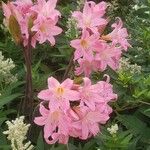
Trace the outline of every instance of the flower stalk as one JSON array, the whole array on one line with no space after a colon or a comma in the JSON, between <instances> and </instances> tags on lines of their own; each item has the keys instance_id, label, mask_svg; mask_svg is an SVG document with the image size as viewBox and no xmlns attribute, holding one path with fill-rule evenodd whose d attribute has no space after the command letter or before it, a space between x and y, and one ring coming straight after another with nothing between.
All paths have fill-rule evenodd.
<instances>
[{"instance_id":1,"label":"flower stalk","mask_svg":"<svg viewBox=\"0 0 150 150\"><path fill-rule=\"evenodd\" d=\"M29 41L27 46L25 47L23 47L23 52L25 61L26 69L26 82L25 93L25 97L23 101L22 106L21 105L22 109L21 110L24 115L29 116L29 120L33 119L32 118L33 106L33 94L32 79L32 68L31 70L32 62L32 52L31 43L31 39L29 36Z\"/></svg>"}]
</instances>

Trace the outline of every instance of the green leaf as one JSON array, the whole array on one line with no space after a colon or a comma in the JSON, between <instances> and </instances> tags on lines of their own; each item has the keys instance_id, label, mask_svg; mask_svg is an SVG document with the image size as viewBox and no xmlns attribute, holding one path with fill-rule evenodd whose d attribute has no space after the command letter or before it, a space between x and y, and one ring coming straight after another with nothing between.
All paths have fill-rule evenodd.
<instances>
[{"instance_id":1,"label":"green leaf","mask_svg":"<svg viewBox=\"0 0 150 150\"><path fill-rule=\"evenodd\" d=\"M84 145L83 150L91 150L92 148L96 143L96 141L94 140L90 140L89 142Z\"/></svg>"},{"instance_id":2,"label":"green leaf","mask_svg":"<svg viewBox=\"0 0 150 150\"><path fill-rule=\"evenodd\" d=\"M42 132L40 132L37 142L36 150L44 150L44 143L43 139Z\"/></svg>"},{"instance_id":3,"label":"green leaf","mask_svg":"<svg viewBox=\"0 0 150 150\"><path fill-rule=\"evenodd\" d=\"M1 93L4 93L1 95L9 95L13 92L11 91L15 89L26 82L23 81L21 82L17 82L13 83L5 88Z\"/></svg>"},{"instance_id":4,"label":"green leaf","mask_svg":"<svg viewBox=\"0 0 150 150\"><path fill-rule=\"evenodd\" d=\"M144 140L149 140L150 138L150 133L149 135L150 131L150 128L147 127L146 123L143 122L135 116L127 115L120 115L116 117L118 118L117 119L128 129L129 129L129 131L135 136L139 136L137 135L142 136L140 137Z\"/></svg>"},{"instance_id":5,"label":"green leaf","mask_svg":"<svg viewBox=\"0 0 150 150\"><path fill-rule=\"evenodd\" d=\"M3 133L2 129L0 127L0 147L2 145L6 145L7 143L7 141L5 135Z\"/></svg>"},{"instance_id":6,"label":"green leaf","mask_svg":"<svg viewBox=\"0 0 150 150\"><path fill-rule=\"evenodd\" d=\"M11 101L16 99L18 97L22 95L23 94L18 93L14 94L7 96L2 95L4 96L0 96L0 108L6 104L10 103ZM19 100L19 99L18 98L18 100Z\"/></svg>"}]
</instances>

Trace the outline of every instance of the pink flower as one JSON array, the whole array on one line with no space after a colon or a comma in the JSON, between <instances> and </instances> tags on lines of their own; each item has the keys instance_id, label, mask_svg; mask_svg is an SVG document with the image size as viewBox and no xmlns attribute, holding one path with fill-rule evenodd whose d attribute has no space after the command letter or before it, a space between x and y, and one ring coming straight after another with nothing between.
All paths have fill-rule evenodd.
<instances>
[{"instance_id":1,"label":"pink flower","mask_svg":"<svg viewBox=\"0 0 150 150\"><path fill-rule=\"evenodd\" d=\"M36 37L35 37L38 42L39 40L40 45L41 44L47 41L48 40L51 44L52 46L55 45L55 40L54 36L55 36L61 33L62 31L62 29L60 27L56 26L57 20L46 19L41 17L41 19L35 20L34 25L31 30L34 32L36 32Z\"/></svg>"},{"instance_id":2,"label":"pink flower","mask_svg":"<svg viewBox=\"0 0 150 150\"><path fill-rule=\"evenodd\" d=\"M11 15L12 14L11 10L10 6L11 7L10 3L9 3L6 5L2 0L2 7L4 14L5 18L6 16L5 22L8 27L9 22L9 18Z\"/></svg>"},{"instance_id":3,"label":"pink flower","mask_svg":"<svg viewBox=\"0 0 150 150\"><path fill-rule=\"evenodd\" d=\"M131 46L128 42L128 38L127 40L128 36L127 29L125 28L123 28L123 23L121 19L119 17L118 20L116 23L112 24L112 28L114 28L114 29L110 34L106 35L111 38L109 39L111 39L113 44L119 44L126 52L129 46L130 48Z\"/></svg>"},{"instance_id":4,"label":"pink flower","mask_svg":"<svg viewBox=\"0 0 150 150\"><path fill-rule=\"evenodd\" d=\"M96 50L96 46L95 46L97 41L99 40L99 35L96 35L94 34L90 36L89 32L85 30L82 32L82 34L81 39L78 39L72 40L70 45L74 48L76 49L74 55L74 60L76 60L82 57L83 55L83 57L87 55L93 55L93 53L92 53L95 48Z\"/></svg>"},{"instance_id":5,"label":"pink flower","mask_svg":"<svg viewBox=\"0 0 150 150\"><path fill-rule=\"evenodd\" d=\"M99 69L102 71L104 71L107 67L108 66L112 68L114 70L116 70L118 68L119 64L119 62L121 55L122 52L121 52L120 48L118 48L112 45L113 46L107 45L109 44L105 44L104 43L103 48L99 49L100 50L96 53L95 58L95 60L99 61Z\"/></svg>"},{"instance_id":6,"label":"pink flower","mask_svg":"<svg viewBox=\"0 0 150 150\"><path fill-rule=\"evenodd\" d=\"M67 79L62 83L60 84L55 78L51 77L48 80L48 89L44 90L43 90L38 94L38 98L42 99L43 100L49 101L49 109L50 107L51 111L54 111L59 108L60 108L65 111L69 109L70 108L70 104L69 101L75 101L80 99L79 94L79 92L74 90L72 90L73 84L73 80L69 79Z\"/></svg>"},{"instance_id":7,"label":"pink flower","mask_svg":"<svg viewBox=\"0 0 150 150\"><path fill-rule=\"evenodd\" d=\"M31 44L34 48L36 45L36 41L39 41L40 45L48 40L53 46L55 43L55 39L54 37L62 32L62 30L61 28L56 26L60 13L59 11L55 9L57 1L58 0L47 0L49 1L42 0L38 0L38 1L34 3L30 0L15 0L17 1L9 2L7 3L9 4L2 3L2 5L5 17L6 17L5 22L6 26L9 27L9 19L11 15L13 15L17 21L20 27L21 32L21 36L22 36L21 40L23 40L22 44L25 46L27 46L29 41L29 37L31 37Z\"/></svg>"},{"instance_id":8,"label":"pink flower","mask_svg":"<svg viewBox=\"0 0 150 150\"><path fill-rule=\"evenodd\" d=\"M73 16L77 21L78 23L78 27L84 30L89 29L94 33L98 33L98 29L97 27L104 25L108 24L106 23L108 22L104 19L100 17L103 15L99 14L98 16L97 9L98 8L93 8L93 1L91 5L91 2L86 2L83 9L83 13L79 11L75 11L73 14Z\"/></svg>"},{"instance_id":9,"label":"pink flower","mask_svg":"<svg viewBox=\"0 0 150 150\"><path fill-rule=\"evenodd\" d=\"M8 2L8 4L5 4L3 1L2 3L2 7L4 12L4 16L7 18L4 19L5 23L5 24L8 28L9 24L9 19L12 14L18 22L20 25L20 20L22 20L23 19L21 14L20 13L17 9L17 6L14 5L13 2Z\"/></svg>"},{"instance_id":10,"label":"pink flower","mask_svg":"<svg viewBox=\"0 0 150 150\"><path fill-rule=\"evenodd\" d=\"M32 0L17 0L12 3L16 5L19 12L24 16L28 13L30 12L28 11L32 11L30 9L33 5L33 4Z\"/></svg>"},{"instance_id":11,"label":"pink flower","mask_svg":"<svg viewBox=\"0 0 150 150\"><path fill-rule=\"evenodd\" d=\"M100 89L98 84L94 84L93 86L90 79L85 77L84 79L83 77L84 83L83 87L80 88L80 92L81 102L85 103L92 111L94 111L96 107L97 103L101 102L105 102L105 98L103 98L100 94L101 89ZM104 90L103 92L105 92Z\"/></svg>"},{"instance_id":12,"label":"pink flower","mask_svg":"<svg viewBox=\"0 0 150 150\"><path fill-rule=\"evenodd\" d=\"M56 20L54 19L58 18L58 16L62 16L61 15L59 11L55 9L57 1L58 0L47 0L49 1L43 0L37 0L37 5L36 5L31 9L37 13L39 18L41 18L41 16L46 18L49 19L49 18L53 20Z\"/></svg>"},{"instance_id":13,"label":"pink flower","mask_svg":"<svg viewBox=\"0 0 150 150\"><path fill-rule=\"evenodd\" d=\"M31 9L37 13L37 18L34 22L34 24L31 30L37 33L34 35L36 35L35 39L41 44L47 41L48 40L51 44L52 46L55 45L55 40L54 36L55 36L61 33L62 31L62 29L56 25L58 21L58 17L62 15L60 13L59 11L55 9L57 1L58 0L47 0L49 1L42 0L38 0L37 6L36 4L35 6Z\"/></svg>"},{"instance_id":14,"label":"pink flower","mask_svg":"<svg viewBox=\"0 0 150 150\"><path fill-rule=\"evenodd\" d=\"M93 56L89 56L87 55L86 57L78 59L79 66L75 68L75 73L76 75L80 75L80 74L84 73L85 76L88 77L91 75L92 71L98 71L99 64L98 61L95 60Z\"/></svg>"},{"instance_id":15,"label":"pink flower","mask_svg":"<svg viewBox=\"0 0 150 150\"><path fill-rule=\"evenodd\" d=\"M106 103L110 101L118 99L117 98L117 93L116 95L113 91L113 86L111 84L104 81L100 81L96 84L97 86L97 87L99 90L99 95L100 95L102 99L104 99Z\"/></svg>"},{"instance_id":16,"label":"pink flower","mask_svg":"<svg viewBox=\"0 0 150 150\"><path fill-rule=\"evenodd\" d=\"M59 109L58 109L53 112L52 111L47 109L41 104L39 110L42 116L38 117L35 117L34 121L37 125L42 126L44 126L44 138L48 144L52 144L59 140L60 143L66 144L68 142L69 136L68 137L69 131L69 127L71 123L70 121L72 121ZM52 140L49 140L50 136Z\"/></svg>"},{"instance_id":17,"label":"pink flower","mask_svg":"<svg viewBox=\"0 0 150 150\"><path fill-rule=\"evenodd\" d=\"M89 2L90 4L93 9L94 14L100 16L100 17L104 16L104 15L106 12L107 7L107 3L103 1L97 4L94 3L96 2L90 1Z\"/></svg>"},{"instance_id":18,"label":"pink flower","mask_svg":"<svg viewBox=\"0 0 150 150\"><path fill-rule=\"evenodd\" d=\"M79 134L79 138L84 140L92 136L93 135L95 136L100 131L99 128L99 123L101 124L105 124L106 122L109 118L108 114L104 114L99 112L98 110L92 111L86 106L81 106L83 107L74 107L73 109L75 113L79 116L79 120L75 119L75 120L72 124L72 126L76 129Z\"/></svg>"}]
</instances>

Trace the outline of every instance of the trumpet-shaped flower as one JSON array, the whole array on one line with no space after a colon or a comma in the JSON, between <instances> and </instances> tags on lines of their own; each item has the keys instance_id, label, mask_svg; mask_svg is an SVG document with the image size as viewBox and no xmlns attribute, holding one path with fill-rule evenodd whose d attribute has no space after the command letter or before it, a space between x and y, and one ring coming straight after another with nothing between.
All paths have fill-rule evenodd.
<instances>
[{"instance_id":1,"label":"trumpet-shaped flower","mask_svg":"<svg viewBox=\"0 0 150 150\"><path fill-rule=\"evenodd\" d=\"M42 16L48 19L51 18L52 20L56 20L55 19L59 17L57 16L61 16L61 15L59 11L55 9L57 1L58 0L47 0L49 1L43 0L38 0L37 6L36 4L32 9L34 11L38 13L38 15L37 19L41 18L41 16Z\"/></svg>"},{"instance_id":2,"label":"trumpet-shaped flower","mask_svg":"<svg viewBox=\"0 0 150 150\"><path fill-rule=\"evenodd\" d=\"M84 30L89 29L94 33L98 33L98 29L97 27L104 25L108 24L107 23L106 19L102 18L100 13L98 16L97 9L96 7L94 10L93 6L93 2L86 2L83 9L83 13L79 11L75 11L73 14L73 17L76 19L78 23L78 27Z\"/></svg>"},{"instance_id":3,"label":"trumpet-shaped flower","mask_svg":"<svg viewBox=\"0 0 150 150\"><path fill-rule=\"evenodd\" d=\"M33 23L35 24L32 28L31 30L37 33L34 35L36 36L36 40L39 41L40 45L41 44L48 40L51 44L52 46L55 45L55 40L54 36L55 36L61 33L62 31L62 29L60 27L56 26L57 21L55 20L48 19L48 20L41 17L41 20L37 20Z\"/></svg>"},{"instance_id":4,"label":"trumpet-shaped flower","mask_svg":"<svg viewBox=\"0 0 150 150\"><path fill-rule=\"evenodd\" d=\"M100 97L104 99L106 103L112 100L116 100L117 98L117 94L113 93L113 88L111 84L103 81L99 81L97 84L97 88L99 89L99 95L102 96Z\"/></svg>"},{"instance_id":5,"label":"trumpet-shaped flower","mask_svg":"<svg viewBox=\"0 0 150 150\"><path fill-rule=\"evenodd\" d=\"M127 29L125 28L123 28L123 23L121 19L119 18L117 22L113 24L112 23L112 28L114 28L114 29L111 33L107 35L109 37L113 44L119 44L126 52L129 46L130 48L131 46L128 42L128 38L127 40L128 36Z\"/></svg>"},{"instance_id":6,"label":"trumpet-shaped flower","mask_svg":"<svg viewBox=\"0 0 150 150\"><path fill-rule=\"evenodd\" d=\"M74 60L76 60L82 57L83 55L83 57L87 55L91 56L92 55L94 54L92 53L95 48L96 50L96 42L98 42L99 38L99 36L94 34L90 36L89 32L85 30L85 31L82 32L82 34L81 39L76 39L71 41L70 45L74 48L76 49L74 55Z\"/></svg>"},{"instance_id":7,"label":"trumpet-shaped flower","mask_svg":"<svg viewBox=\"0 0 150 150\"><path fill-rule=\"evenodd\" d=\"M79 94L79 92L74 90L72 90L73 84L73 80L69 79L67 79L62 83L60 84L55 78L51 77L48 80L48 89L44 90L43 90L38 94L38 98L40 98L40 99L49 101L49 109L50 107L51 111L54 111L59 108L60 108L65 111L69 109L70 108L70 104L69 101L76 101L80 99Z\"/></svg>"},{"instance_id":8,"label":"trumpet-shaped flower","mask_svg":"<svg viewBox=\"0 0 150 150\"><path fill-rule=\"evenodd\" d=\"M16 19L14 20L19 24L18 28L22 31L21 32L19 36L19 41L23 42L18 44L24 44L22 45L27 46L31 41L31 44L34 48L36 45L36 41L37 41L41 44L47 41L48 40L53 46L55 43L55 39L54 37L62 32L62 29L56 26L60 13L59 11L55 9L57 1L58 0L47 0L49 1L43 0L38 0L38 1L34 3L30 0L15 0L17 1L8 2L7 4L3 3L2 2L2 6L4 13L5 19L5 23L8 28L10 27L10 16L12 16ZM18 34L20 33L16 33L14 34ZM15 36L12 38L16 38ZM29 41L29 37L31 38ZM13 25L12 23L11 26Z\"/></svg>"},{"instance_id":9,"label":"trumpet-shaped flower","mask_svg":"<svg viewBox=\"0 0 150 150\"><path fill-rule=\"evenodd\" d=\"M58 109L52 112L50 108L50 110L45 108L41 103L40 105L40 109L39 110L41 115L43 115L39 117L35 117L34 121L37 125L42 126L44 126L44 137L47 143L52 144L56 142L57 140L61 141L59 142L65 144L68 142L69 127L71 123L70 121L72 121L59 109ZM66 138L66 140L61 140L64 138ZM49 140L49 138L52 138L52 140Z\"/></svg>"},{"instance_id":10,"label":"trumpet-shaped flower","mask_svg":"<svg viewBox=\"0 0 150 150\"><path fill-rule=\"evenodd\" d=\"M79 74L85 73L83 74L87 77L89 77L93 70L94 71L98 71L99 63L99 62L94 59L94 56L91 56L87 55L86 57L78 59L79 66L74 69L76 69L75 72L76 75L81 75Z\"/></svg>"},{"instance_id":11,"label":"trumpet-shaped flower","mask_svg":"<svg viewBox=\"0 0 150 150\"><path fill-rule=\"evenodd\" d=\"M81 106L83 107L74 107L73 109L75 113L79 116L79 120L74 121L72 124L73 127L78 131L80 131L79 137L80 139L84 139L84 140L92 136L93 134L94 136L100 131L99 127L99 123L101 124L105 124L106 122L109 118L108 114L104 114L99 112L98 110L92 111L86 106Z\"/></svg>"},{"instance_id":12,"label":"trumpet-shaped flower","mask_svg":"<svg viewBox=\"0 0 150 150\"><path fill-rule=\"evenodd\" d=\"M101 89L99 87L97 84L92 85L91 80L89 78L85 77L84 79L83 77L84 83L83 87L80 88L80 92L81 102L83 102L93 111L95 110L96 106L97 103L101 102L105 102L105 99L99 94Z\"/></svg>"},{"instance_id":13,"label":"trumpet-shaped flower","mask_svg":"<svg viewBox=\"0 0 150 150\"><path fill-rule=\"evenodd\" d=\"M102 72L103 71L107 68L107 66L111 67L114 71L115 70L119 67L119 62L121 55L122 52L121 52L120 48L118 48L112 45L113 46L107 45L109 44L104 44L102 49L98 49L100 50L96 53L95 58L95 60L99 61L99 65L100 63L99 68Z\"/></svg>"},{"instance_id":14,"label":"trumpet-shaped flower","mask_svg":"<svg viewBox=\"0 0 150 150\"><path fill-rule=\"evenodd\" d=\"M95 14L96 16L96 14L101 17L104 16L105 12L106 14L107 4L107 3L103 1L101 2L97 4L96 4L93 2L92 1L93 5L93 10ZM91 3L91 5L92 5L92 4Z\"/></svg>"}]
</instances>

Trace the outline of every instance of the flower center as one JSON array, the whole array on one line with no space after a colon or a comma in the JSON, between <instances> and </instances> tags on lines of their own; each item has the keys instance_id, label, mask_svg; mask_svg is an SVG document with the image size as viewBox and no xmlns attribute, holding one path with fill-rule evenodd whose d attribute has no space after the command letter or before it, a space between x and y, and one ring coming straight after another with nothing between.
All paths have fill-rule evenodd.
<instances>
[{"instance_id":1,"label":"flower center","mask_svg":"<svg viewBox=\"0 0 150 150\"><path fill-rule=\"evenodd\" d=\"M88 42L85 40L81 40L81 46L82 44L83 48L87 48L88 46Z\"/></svg>"},{"instance_id":2,"label":"flower center","mask_svg":"<svg viewBox=\"0 0 150 150\"><path fill-rule=\"evenodd\" d=\"M44 33L46 32L46 28L44 24L43 23L40 27L40 31Z\"/></svg>"},{"instance_id":3,"label":"flower center","mask_svg":"<svg viewBox=\"0 0 150 150\"><path fill-rule=\"evenodd\" d=\"M64 88L60 87L59 86L56 90L57 95L61 96L61 94L62 96L64 92Z\"/></svg>"},{"instance_id":4,"label":"flower center","mask_svg":"<svg viewBox=\"0 0 150 150\"><path fill-rule=\"evenodd\" d=\"M59 120L59 116L60 116L58 111L54 111L51 116L52 123L53 122L57 122Z\"/></svg>"}]
</instances>

